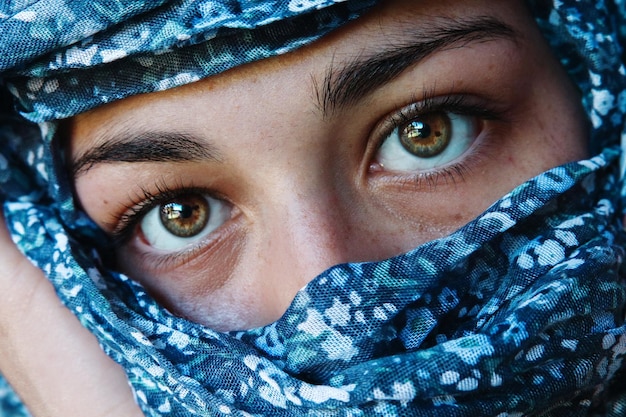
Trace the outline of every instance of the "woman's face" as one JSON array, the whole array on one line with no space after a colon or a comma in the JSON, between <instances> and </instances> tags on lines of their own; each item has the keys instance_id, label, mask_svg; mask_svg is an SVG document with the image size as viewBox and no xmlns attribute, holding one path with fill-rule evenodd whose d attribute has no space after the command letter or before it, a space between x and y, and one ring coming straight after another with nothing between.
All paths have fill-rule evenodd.
<instances>
[{"instance_id":1,"label":"woman's face","mask_svg":"<svg viewBox=\"0 0 626 417\"><path fill-rule=\"evenodd\" d=\"M222 331L260 326L279 318L301 287L331 265L347 262L380 260L406 251L424 242L447 235L482 212L506 192L544 170L585 156L586 127L577 95L537 31L522 1L399 0L386 2L373 13L315 44L290 54L243 66L206 80L172 90L129 98L78 116L70 122L68 135L77 196L85 211L118 242L118 268L144 285L152 295L175 313Z\"/></svg>"}]
</instances>

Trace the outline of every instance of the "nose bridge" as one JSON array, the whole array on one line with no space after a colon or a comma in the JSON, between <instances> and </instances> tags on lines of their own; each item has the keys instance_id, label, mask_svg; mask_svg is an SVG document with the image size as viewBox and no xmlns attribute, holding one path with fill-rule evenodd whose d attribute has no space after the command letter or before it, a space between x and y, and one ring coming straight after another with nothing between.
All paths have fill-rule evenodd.
<instances>
[{"instance_id":1,"label":"nose bridge","mask_svg":"<svg viewBox=\"0 0 626 417\"><path fill-rule=\"evenodd\" d=\"M317 187L310 184L306 187L299 187L288 191L284 194L290 197L275 206L276 210L268 227L269 239L282 250L285 255L283 259L292 265L286 265L303 280L308 280L332 265L350 260L350 254L348 250L348 243L352 238L351 234L352 228L345 218L345 210L335 191L327 187Z\"/></svg>"},{"instance_id":2,"label":"nose bridge","mask_svg":"<svg viewBox=\"0 0 626 417\"><path fill-rule=\"evenodd\" d=\"M346 178L350 175L345 171L338 175L334 174L336 168L327 148L335 149L325 131L305 116L293 121L293 112L288 116L282 117L279 123L272 124L271 128L256 130L256 138L260 142L257 148L258 161L250 161L249 168L263 160L272 162L257 168L263 169L263 178L257 177L256 188L263 195L260 199L261 213L259 218L267 246L281 251L281 255L274 257L283 259L291 271L310 278L333 264L347 260L349 255L346 251L346 242L350 240L350 227L346 214L345 196L352 192Z\"/></svg>"},{"instance_id":3,"label":"nose bridge","mask_svg":"<svg viewBox=\"0 0 626 417\"><path fill-rule=\"evenodd\" d=\"M249 214L253 216L255 244L250 246L253 266L245 268L266 283L272 282L277 291L299 289L311 279L332 265L361 259L364 255L357 252L364 247L357 241L365 230L352 215L350 204L358 194L353 185L353 168L338 166L336 155L341 153L339 142L333 138L333 132L319 118L319 114L310 106L308 94L271 105L274 111L267 113L262 110L269 107L269 101L272 97L269 93L253 106L248 102L240 103L247 116L238 125L237 143L243 142L255 152L237 154L243 174L249 180L248 186L254 202Z\"/></svg>"}]
</instances>

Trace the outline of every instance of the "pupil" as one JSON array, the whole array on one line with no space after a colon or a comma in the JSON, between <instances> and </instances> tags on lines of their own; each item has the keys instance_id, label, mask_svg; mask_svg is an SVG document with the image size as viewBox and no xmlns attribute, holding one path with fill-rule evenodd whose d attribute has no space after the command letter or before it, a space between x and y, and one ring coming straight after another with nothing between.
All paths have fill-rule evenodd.
<instances>
[{"instance_id":1,"label":"pupil","mask_svg":"<svg viewBox=\"0 0 626 417\"><path fill-rule=\"evenodd\" d=\"M410 124L409 129L408 136L411 138L428 138L431 134L431 130L430 125L424 123L420 121L415 121Z\"/></svg>"},{"instance_id":2,"label":"pupil","mask_svg":"<svg viewBox=\"0 0 626 417\"><path fill-rule=\"evenodd\" d=\"M436 156L440 154L446 149L450 142L451 136L451 121L447 114L443 112L437 112L419 116L405 125L399 133L399 137L401 144L407 151L416 156L422 158L428 158Z\"/></svg>"},{"instance_id":3,"label":"pupil","mask_svg":"<svg viewBox=\"0 0 626 417\"><path fill-rule=\"evenodd\" d=\"M185 195L178 198L179 202L170 202L161 206L160 215L162 225L172 234L179 237L190 237L196 235L202 231L208 222L210 211L208 203L204 197L197 195Z\"/></svg>"},{"instance_id":4,"label":"pupil","mask_svg":"<svg viewBox=\"0 0 626 417\"><path fill-rule=\"evenodd\" d=\"M197 209L197 207L185 206L180 205L176 208L178 209L180 213L180 217L186 219L192 216L193 211Z\"/></svg>"},{"instance_id":5,"label":"pupil","mask_svg":"<svg viewBox=\"0 0 626 417\"><path fill-rule=\"evenodd\" d=\"M163 210L165 217L169 220L183 219L187 219L191 217L193 213L194 209L197 209L197 207L192 207L188 205L184 205L177 203L169 203L164 206Z\"/></svg>"}]
</instances>

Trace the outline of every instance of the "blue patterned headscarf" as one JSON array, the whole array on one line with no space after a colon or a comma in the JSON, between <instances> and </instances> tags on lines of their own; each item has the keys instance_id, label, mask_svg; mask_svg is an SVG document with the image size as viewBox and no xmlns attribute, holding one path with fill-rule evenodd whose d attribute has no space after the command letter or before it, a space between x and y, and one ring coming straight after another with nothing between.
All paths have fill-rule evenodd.
<instances>
[{"instance_id":1,"label":"blue patterned headscarf","mask_svg":"<svg viewBox=\"0 0 626 417\"><path fill-rule=\"evenodd\" d=\"M0 137L0 183L7 222L17 245L50 278L63 302L99 340L104 351L125 369L136 399L146 416L230 415L247 416L626 416L626 272L623 264L625 241L622 225L624 185L620 177L621 141L626 110L626 72L623 65L626 11L622 0L587 2L571 0L529 2L543 32L582 93L590 124L591 159L558 166L520 185L454 234L425 244L405 254L384 261L333 266L301 290L283 317L266 327L237 333L219 333L170 314L132 281L101 266L92 252L100 233L75 207L54 139L56 120L126 96L179 86L248 62L286 52L316 39L367 10L374 0L262 0L104 1L27 0L0 4L0 78L3 89ZM21 417L28 414L4 382L0 384L0 414Z\"/></svg>"}]
</instances>

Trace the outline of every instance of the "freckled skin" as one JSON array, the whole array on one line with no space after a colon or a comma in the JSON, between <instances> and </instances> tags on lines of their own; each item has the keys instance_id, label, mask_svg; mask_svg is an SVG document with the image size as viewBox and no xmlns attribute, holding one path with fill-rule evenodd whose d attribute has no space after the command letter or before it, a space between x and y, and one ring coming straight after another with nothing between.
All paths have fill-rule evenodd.
<instances>
[{"instance_id":1,"label":"freckled skin","mask_svg":"<svg viewBox=\"0 0 626 417\"><path fill-rule=\"evenodd\" d=\"M376 17L366 17L297 52L236 68L220 75L169 91L132 97L75 117L70 123L68 151L75 159L113 132L161 131L191 134L219 149L220 161L99 164L76 179L77 196L88 214L109 233L129 199L148 189L153 195L163 187L198 187L233 206L231 218L201 242L176 254L155 250L134 236L118 252L118 265L173 312L222 331L260 326L279 318L300 288L327 268L338 263L379 260L405 252L424 242L444 236L471 220L513 187L551 167L586 156L584 117L575 91L538 32L522 1L394 0L382 4ZM518 41L490 40L439 51L361 99L328 117L323 117L312 80L323 81L330 65L338 67L398 40L417 28L428 29L435 16L455 17L492 16L513 27L519 36ZM426 172L395 172L377 162L378 145L390 135L385 123L404 106L421 101L426 93L435 97L462 96L500 109L500 118L482 121L482 131L465 152Z\"/></svg>"}]
</instances>

